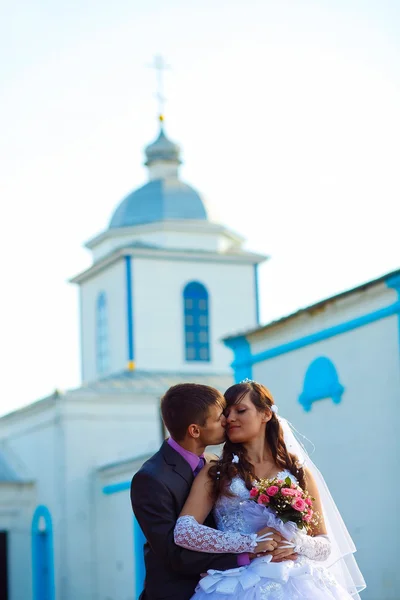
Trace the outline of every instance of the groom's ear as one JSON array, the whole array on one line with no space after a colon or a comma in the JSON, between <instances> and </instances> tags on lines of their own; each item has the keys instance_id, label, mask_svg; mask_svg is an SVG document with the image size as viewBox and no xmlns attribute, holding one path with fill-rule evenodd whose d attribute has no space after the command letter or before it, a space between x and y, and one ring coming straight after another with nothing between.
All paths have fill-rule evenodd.
<instances>
[{"instance_id":1,"label":"groom's ear","mask_svg":"<svg viewBox=\"0 0 400 600\"><path fill-rule=\"evenodd\" d=\"M200 435L200 429L198 425L196 424L192 424L188 427L187 431L190 437L194 438L198 438Z\"/></svg>"}]
</instances>

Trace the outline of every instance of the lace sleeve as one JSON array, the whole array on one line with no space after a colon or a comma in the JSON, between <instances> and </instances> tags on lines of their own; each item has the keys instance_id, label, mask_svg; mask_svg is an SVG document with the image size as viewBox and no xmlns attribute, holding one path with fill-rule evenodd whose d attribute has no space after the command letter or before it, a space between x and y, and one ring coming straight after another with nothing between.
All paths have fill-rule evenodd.
<instances>
[{"instance_id":1,"label":"lace sleeve","mask_svg":"<svg viewBox=\"0 0 400 600\"><path fill-rule=\"evenodd\" d=\"M294 553L305 556L311 560L322 561L326 560L329 556L331 552L331 543L327 535L323 535L315 536L315 537L307 535L302 532L298 532L292 541L294 545Z\"/></svg>"},{"instance_id":2,"label":"lace sleeve","mask_svg":"<svg viewBox=\"0 0 400 600\"><path fill-rule=\"evenodd\" d=\"M257 534L244 534L219 531L198 523L193 516L187 515L178 518L174 531L174 540L177 545L190 550L209 553L236 553L253 552L257 544Z\"/></svg>"}]
</instances>

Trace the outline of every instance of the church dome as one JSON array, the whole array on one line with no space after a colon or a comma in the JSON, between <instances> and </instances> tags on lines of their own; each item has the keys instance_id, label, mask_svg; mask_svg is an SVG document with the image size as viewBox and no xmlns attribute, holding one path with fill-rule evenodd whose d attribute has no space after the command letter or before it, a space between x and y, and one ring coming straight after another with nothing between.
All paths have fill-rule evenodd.
<instances>
[{"instance_id":1,"label":"church dome","mask_svg":"<svg viewBox=\"0 0 400 600\"><path fill-rule=\"evenodd\" d=\"M207 213L201 197L197 191L180 180L178 176L178 168L181 163L179 146L167 138L161 123L160 132L156 140L145 149L146 159L145 165L149 168L150 181L145 185L129 194L119 205L112 216L109 227L110 229L127 227L155 222L170 220L207 220Z\"/></svg>"},{"instance_id":2,"label":"church dome","mask_svg":"<svg viewBox=\"0 0 400 600\"><path fill-rule=\"evenodd\" d=\"M165 134L163 127L161 127L158 138L146 148L145 152L147 159L145 165L149 166L156 161L170 161L179 164L181 163L180 158L180 149L178 145L169 140Z\"/></svg>"},{"instance_id":3,"label":"church dome","mask_svg":"<svg viewBox=\"0 0 400 600\"><path fill-rule=\"evenodd\" d=\"M193 188L175 178L170 180L166 178L151 181L127 196L116 209L109 225L109 229L126 227L160 221L187 219L207 220L207 214L201 197Z\"/></svg>"}]
</instances>

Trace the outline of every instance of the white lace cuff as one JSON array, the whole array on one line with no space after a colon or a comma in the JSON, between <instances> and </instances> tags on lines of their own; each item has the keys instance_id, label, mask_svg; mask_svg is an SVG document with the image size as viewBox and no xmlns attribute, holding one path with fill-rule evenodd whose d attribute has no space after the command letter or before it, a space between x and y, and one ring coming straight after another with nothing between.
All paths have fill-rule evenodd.
<instances>
[{"instance_id":1,"label":"white lace cuff","mask_svg":"<svg viewBox=\"0 0 400 600\"><path fill-rule=\"evenodd\" d=\"M329 536L321 535L313 537L299 531L295 534L291 544L285 541L285 547L293 547L293 552L297 554L305 556L311 560L320 561L325 561L329 556L331 552L331 543L328 537Z\"/></svg>"},{"instance_id":2,"label":"white lace cuff","mask_svg":"<svg viewBox=\"0 0 400 600\"><path fill-rule=\"evenodd\" d=\"M174 540L177 545L190 550L211 553L236 553L253 552L257 544L257 534L244 534L218 531L207 526L199 524L193 516L187 515L178 518L174 531Z\"/></svg>"}]
</instances>

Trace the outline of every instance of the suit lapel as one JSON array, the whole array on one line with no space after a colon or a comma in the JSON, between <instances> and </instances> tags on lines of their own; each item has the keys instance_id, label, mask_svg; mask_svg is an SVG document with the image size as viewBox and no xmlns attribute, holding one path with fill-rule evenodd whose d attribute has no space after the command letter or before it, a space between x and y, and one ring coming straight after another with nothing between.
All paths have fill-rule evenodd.
<instances>
[{"instance_id":1,"label":"suit lapel","mask_svg":"<svg viewBox=\"0 0 400 600\"><path fill-rule=\"evenodd\" d=\"M162 446L161 449L164 459L167 464L172 467L173 471L186 481L189 486L191 486L193 482L194 478L192 470L190 466L184 458L176 451L165 441Z\"/></svg>"}]
</instances>

